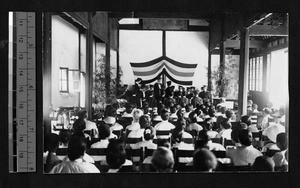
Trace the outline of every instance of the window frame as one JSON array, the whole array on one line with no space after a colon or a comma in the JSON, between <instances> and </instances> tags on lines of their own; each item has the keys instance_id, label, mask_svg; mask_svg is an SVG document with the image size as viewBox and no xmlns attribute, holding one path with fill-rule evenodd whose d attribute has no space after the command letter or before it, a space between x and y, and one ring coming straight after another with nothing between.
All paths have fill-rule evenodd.
<instances>
[{"instance_id":1,"label":"window frame","mask_svg":"<svg viewBox=\"0 0 300 188\"><path fill-rule=\"evenodd\" d=\"M67 67L59 67L60 70L59 75L59 89L60 93L69 93L69 68ZM62 90L62 81L66 81L67 83L67 88L66 90ZM66 70L66 80L63 80L62 77L62 71L65 70Z\"/></svg>"}]
</instances>

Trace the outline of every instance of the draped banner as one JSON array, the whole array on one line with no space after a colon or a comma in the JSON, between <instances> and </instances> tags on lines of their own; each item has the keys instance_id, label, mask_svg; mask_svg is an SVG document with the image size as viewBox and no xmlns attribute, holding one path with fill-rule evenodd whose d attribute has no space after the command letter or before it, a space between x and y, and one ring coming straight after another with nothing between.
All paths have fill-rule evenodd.
<instances>
[{"instance_id":1,"label":"draped banner","mask_svg":"<svg viewBox=\"0 0 300 188\"><path fill-rule=\"evenodd\" d=\"M135 77L140 77L143 81L143 83L150 83L154 81L163 74L167 76L169 79L175 83L182 85L192 85L193 83L192 78L193 80L195 70L197 66L197 64L187 64L178 62L165 56L162 56L158 58L147 62L137 63L130 63Z\"/></svg>"}]
</instances>

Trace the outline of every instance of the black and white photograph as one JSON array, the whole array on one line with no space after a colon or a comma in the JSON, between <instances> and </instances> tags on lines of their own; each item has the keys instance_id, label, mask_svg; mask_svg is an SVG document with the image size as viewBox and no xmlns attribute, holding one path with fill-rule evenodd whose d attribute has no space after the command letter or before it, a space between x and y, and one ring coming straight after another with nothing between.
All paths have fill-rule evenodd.
<instances>
[{"instance_id":1,"label":"black and white photograph","mask_svg":"<svg viewBox=\"0 0 300 188\"><path fill-rule=\"evenodd\" d=\"M3 165L0 187L162 187L193 186L218 187L223 186L296 187L295 171L298 151L297 135L297 99L298 77L294 45L299 43L297 35L295 10L291 4L281 7L282 1L268 2L243 3L234 1L193 1L176 1L163 2L125 1L118 4L92 1L80 7L83 3L75 3L67 8L67 3L37 3L31 8L19 7L1 11L0 51L2 68L1 73L1 103L4 122L0 129L4 150L0 160Z\"/></svg>"}]
</instances>

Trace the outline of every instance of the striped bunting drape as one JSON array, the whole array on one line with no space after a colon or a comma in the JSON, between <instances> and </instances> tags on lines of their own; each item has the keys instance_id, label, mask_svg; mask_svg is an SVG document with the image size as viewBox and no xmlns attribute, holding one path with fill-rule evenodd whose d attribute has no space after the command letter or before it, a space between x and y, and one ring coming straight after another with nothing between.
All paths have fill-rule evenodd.
<instances>
[{"instance_id":1,"label":"striped bunting drape","mask_svg":"<svg viewBox=\"0 0 300 188\"><path fill-rule=\"evenodd\" d=\"M183 85L192 85L192 80L197 64L186 64L178 62L165 56L163 56L156 59L147 62L139 63L130 63L135 77L140 77L143 81L145 83L150 83L154 81L163 74L167 76L169 79L175 83Z\"/></svg>"}]
</instances>

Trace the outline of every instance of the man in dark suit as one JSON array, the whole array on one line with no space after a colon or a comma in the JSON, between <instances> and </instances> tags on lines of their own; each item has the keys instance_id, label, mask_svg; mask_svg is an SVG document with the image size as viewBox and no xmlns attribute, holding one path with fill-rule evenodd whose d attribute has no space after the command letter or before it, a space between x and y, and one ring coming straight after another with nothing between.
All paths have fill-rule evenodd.
<instances>
[{"instance_id":1,"label":"man in dark suit","mask_svg":"<svg viewBox=\"0 0 300 188\"><path fill-rule=\"evenodd\" d=\"M161 82L161 78L160 77L156 80L158 81L154 84L154 97L156 98L157 102L161 101L162 93L162 91L163 87Z\"/></svg>"},{"instance_id":2,"label":"man in dark suit","mask_svg":"<svg viewBox=\"0 0 300 188\"><path fill-rule=\"evenodd\" d=\"M202 88L201 86L201 90L202 90L199 94L199 98L200 96L203 100L204 104L208 104L206 103L211 102L212 98L212 97L210 92L206 90L206 86L205 84Z\"/></svg>"}]
</instances>

